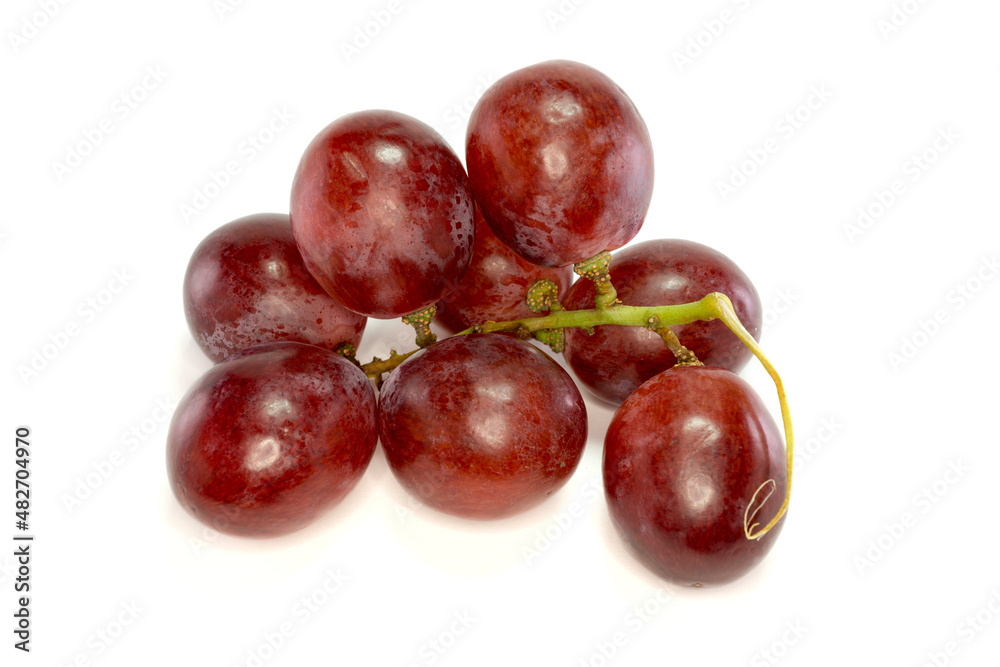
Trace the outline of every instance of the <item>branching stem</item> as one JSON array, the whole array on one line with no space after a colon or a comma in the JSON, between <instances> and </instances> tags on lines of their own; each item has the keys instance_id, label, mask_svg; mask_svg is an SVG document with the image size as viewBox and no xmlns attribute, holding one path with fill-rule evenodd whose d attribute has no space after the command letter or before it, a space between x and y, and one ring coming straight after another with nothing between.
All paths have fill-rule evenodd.
<instances>
[{"instance_id":1,"label":"branching stem","mask_svg":"<svg viewBox=\"0 0 1000 667\"><path fill-rule=\"evenodd\" d=\"M669 332L664 336L676 338L668 327L697 321L719 319L751 350L774 381L780 405L786 444L786 490L781 506L772 519L762 528L753 520L776 486L774 480L769 480L760 486L749 501L744 518L744 529L747 539L756 540L772 529L786 512L789 504L792 482L793 458L793 429L785 391L780 376L755 340L746 330L737 316L729 297L720 293L712 293L697 301L684 304L649 307L645 306L631 306L617 303L614 296L610 303L587 310L561 310L551 312L547 315L503 322L489 322L465 330L454 335L464 335L472 333L515 332L520 338L530 338L538 331L571 328L591 330L595 327L609 325L638 326ZM392 352L388 360L376 359L361 367L367 375L380 383L383 374L392 370L419 350L403 354ZM670 348L682 363L682 356L686 350L678 341L678 349Z\"/></svg>"}]
</instances>

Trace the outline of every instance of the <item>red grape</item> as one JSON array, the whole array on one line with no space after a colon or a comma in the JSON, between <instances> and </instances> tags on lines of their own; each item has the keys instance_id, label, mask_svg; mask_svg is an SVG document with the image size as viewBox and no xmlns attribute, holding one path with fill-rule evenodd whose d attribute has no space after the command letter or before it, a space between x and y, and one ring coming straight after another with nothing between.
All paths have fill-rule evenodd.
<instances>
[{"instance_id":1,"label":"red grape","mask_svg":"<svg viewBox=\"0 0 1000 667\"><path fill-rule=\"evenodd\" d=\"M379 410L379 431L390 469L409 492L436 509L459 516L483 519L509 516L535 506L562 486L578 465L587 437L586 407L570 375L543 352L525 341L494 334L471 334L444 339L405 361L389 375L381 390Z\"/></svg>"},{"instance_id":2,"label":"red grape","mask_svg":"<svg viewBox=\"0 0 1000 667\"><path fill-rule=\"evenodd\" d=\"M652 144L645 125L631 100L609 77L592 68L575 62L560 60L540 63L508 74L491 86L479 100L470 116L466 139L466 161L475 198L494 233L518 254L534 264L553 267L569 265L624 245L639 231L651 200L653 181Z\"/></svg>"},{"instance_id":3,"label":"red grape","mask_svg":"<svg viewBox=\"0 0 1000 667\"><path fill-rule=\"evenodd\" d=\"M750 502L750 522L763 526L775 515L786 490L785 451L777 427L751 387L730 371L709 367L673 367L645 383L624 402L614 416L606 434L603 467L605 490L611 517L621 537L640 561L660 576L675 583L693 585L725 583L745 574L767 554L783 525L784 517L761 539L747 540L744 523ZM774 480L773 493L766 504L764 491L754 499L755 493L768 480Z\"/></svg>"},{"instance_id":4,"label":"red grape","mask_svg":"<svg viewBox=\"0 0 1000 667\"><path fill-rule=\"evenodd\" d=\"M614 255L610 267L611 279L622 302L627 305L644 306L673 305L696 301L712 292L721 292L729 296L743 325L754 338L759 340L762 321L762 307L757 291L745 273L726 256L706 246L689 241L671 239L647 241L627 247ZM676 363L675 357L656 333L642 327L598 326L592 336L579 329L566 329L565 358L580 381L602 399L614 403L620 403L645 381ZM751 352L720 320L695 322L672 327L682 344L695 353L704 364L739 371L751 357ZM590 280L579 280L572 286L563 302L567 309L594 308L595 288Z\"/></svg>"},{"instance_id":5,"label":"red grape","mask_svg":"<svg viewBox=\"0 0 1000 667\"><path fill-rule=\"evenodd\" d=\"M471 258L474 235L473 201L466 173L458 158L440 135L418 120L397 112L376 110L353 113L334 121L317 135L305 151L294 178L291 199L291 220L294 237L310 271L327 291L349 309L371 317L386 319L408 314L438 301L461 278Z\"/></svg>"},{"instance_id":6,"label":"red grape","mask_svg":"<svg viewBox=\"0 0 1000 667\"><path fill-rule=\"evenodd\" d=\"M293 239L288 214L256 214L235 220L213 231L198 245L188 264L183 289L185 313L190 330L201 349L214 361L220 361L234 352L264 343L284 340L308 343L333 350L341 342L358 345L367 319L346 309L328 295L307 270Z\"/></svg>"},{"instance_id":7,"label":"red grape","mask_svg":"<svg viewBox=\"0 0 1000 667\"><path fill-rule=\"evenodd\" d=\"M167 436L167 459L170 484L181 505L199 520L222 532L261 537L280 535L300 529L341 500L356 484L369 463L377 443L377 410L374 390L364 373L345 358L322 348L300 343L271 343L236 354L213 367L195 383L177 407Z\"/></svg>"},{"instance_id":8,"label":"red grape","mask_svg":"<svg viewBox=\"0 0 1000 667\"><path fill-rule=\"evenodd\" d=\"M437 304L436 319L452 333L489 321L507 321L536 316L528 307L525 298L529 288L538 280L547 279L558 285L560 297L564 295L572 282L573 274L571 267L553 269L536 266L519 257L494 235L476 206L476 229L472 261L462 280L455 289L444 296Z\"/></svg>"}]
</instances>

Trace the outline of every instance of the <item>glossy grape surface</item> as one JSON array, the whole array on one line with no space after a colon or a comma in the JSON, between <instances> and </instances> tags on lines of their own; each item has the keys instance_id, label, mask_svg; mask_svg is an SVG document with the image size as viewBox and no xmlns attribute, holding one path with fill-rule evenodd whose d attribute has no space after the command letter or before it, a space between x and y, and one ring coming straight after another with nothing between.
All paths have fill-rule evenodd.
<instances>
[{"instance_id":1,"label":"glossy grape surface","mask_svg":"<svg viewBox=\"0 0 1000 667\"><path fill-rule=\"evenodd\" d=\"M266 213L247 216L231 222L213 231L198 245L189 261L183 285L184 309L189 328L201 349L214 361L220 361L233 353L259 344L284 340L302 342L332 349L342 342L358 345L365 327L366 318L345 308L327 294L307 270L293 239L288 215Z\"/></svg>"},{"instance_id":2,"label":"glossy grape surface","mask_svg":"<svg viewBox=\"0 0 1000 667\"><path fill-rule=\"evenodd\" d=\"M472 259L468 269L458 286L438 301L436 317L438 322L453 333L489 321L507 321L538 316L528 308L525 297L530 287L539 280L548 279L559 287L560 299L564 296L573 280L572 267L548 268L536 266L519 257L493 234L477 207L475 240Z\"/></svg>"},{"instance_id":3,"label":"glossy grape surface","mask_svg":"<svg viewBox=\"0 0 1000 667\"><path fill-rule=\"evenodd\" d=\"M785 492L785 454L779 431L759 398L745 382L728 370L706 367L675 367L656 376L636 390L615 413L606 435L603 468L605 490L612 521L634 555L651 570L671 582L684 585L721 584L742 576L764 558L779 533L785 518L759 540L747 540L744 531L745 512L756 490L769 479L776 483L773 494L752 520L763 526L776 514Z\"/></svg>"},{"instance_id":4,"label":"glossy grape surface","mask_svg":"<svg viewBox=\"0 0 1000 667\"><path fill-rule=\"evenodd\" d=\"M623 246L639 231L651 199L653 184L652 145L645 124L631 100L609 77L590 67L571 61L559 60L540 63L508 74L490 87L479 100L470 116L466 139L466 161L475 198L494 233L523 258L541 266L565 266Z\"/></svg>"},{"instance_id":5,"label":"glossy grape surface","mask_svg":"<svg viewBox=\"0 0 1000 667\"><path fill-rule=\"evenodd\" d=\"M672 305L696 301L712 292L721 292L729 296L743 325L754 338L759 341L762 323L762 308L758 293L747 275L725 255L704 245L684 240L665 239L648 241L630 246L614 254L610 267L611 279L623 304L641 306ZM603 400L618 404L645 381L676 363L676 359L656 333L640 327L598 326L592 336L580 329L567 329L564 356L579 380ZM723 367L735 372L743 368L753 354L721 321L696 322L672 327L682 344L692 350L705 365ZM578 280L570 289L563 303L567 309L594 308L595 290L592 281Z\"/></svg>"},{"instance_id":6,"label":"glossy grape surface","mask_svg":"<svg viewBox=\"0 0 1000 667\"><path fill-rule=\"evenodd\" d=\"M341 500L355 486L371 460L377 441L377 410L374 390L362 371L341 356L322 348L299 343L273 343L239 353L213 367L192 386L175 411L167 438L167 458L170 486L182 506L196 518L220 532L259 537L276 536L300 529Z\"/></svg>"},{"instance_id":7,"label":"glossy grape surface","mask_svg":"<svg viewBox=\"0 0 1000 667\"><path fill-rule=\"evenodd\" d=\"M388 376L380 394L379 427L381 442L392 472L409 492L436 509L466 518L488 519L508 516L535 506L562 486L578 465L587 437L586 405L569 375L545 353L526 342L496 334L472 334L444 339L404 362Z\"/></svg>"},{"instance_id":8,"label":"glossy grape surface","mask_svg":"<svg viewBox=\"0 0 1000 667\"><path fill-rule=\"evenodd\" d=\"M305 151L294 178L291 197L292 231L307 266L326 291L348 308L363 315L384 319L401 316L435 303L460 280L471 258L474 238L473 200L463 165L441 136L426 124L398 112L374 110L351 114L334 121L317 135Z\"/></svg>"}]
</instances>

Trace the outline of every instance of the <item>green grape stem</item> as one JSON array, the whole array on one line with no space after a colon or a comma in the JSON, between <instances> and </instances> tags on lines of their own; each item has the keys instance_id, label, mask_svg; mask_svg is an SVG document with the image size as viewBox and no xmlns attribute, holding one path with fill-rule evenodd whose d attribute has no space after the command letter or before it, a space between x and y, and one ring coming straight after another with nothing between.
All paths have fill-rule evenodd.
<instances>
[{"instance_id":1,"label":"green grape stem","mask_svg":"<svg viewBox=\"0 0 1000 667\"><path fill-rule=\"evenodd\" d=\"M682 345L673 330L666 326L662 327L651 327L663 340L676 359L678 365L685 366L703 366L704 364L700 362L694 352Z\"/></svg>"},{"instance_id":2,"label":"green grape stem","mask_svg":"<svg viewBox=\"0 0 1000 667\"><path fill-rule=\"evenodd\" d=\"M747 539L757 540L772 529L786 512L789 504L792 482L793 458L793 430L787 399L781 378L758 344L741 323L729 298L724 294L715 292L707 295L701 300L684 304L657 306L631 306L615 302L591 309L551 311L548 315L501 322L489 322L469 328L454 335L477 333L512 332L523 338L528 338L538 331L571 328L579 328L590 331L598 326L615 325L644 327L658 332L664 328L698 321L721 320L754 354L774 381L780 405L786 444L786 489L783 501L776 515L762 528L753 520L771 496L776 485L775 480L768 480L761 485L749 500L744 517L744 531ZM388 360L377 359L361 367L368 376L380 383L382 374L390 371L419 350L403 354L392 353Z\"/></svg>"},{"instance_id":3,"label":"green grape stem","mask_svg":"<svg viewBox=\"0 0 1000 667\"><path fill-rule=\"evenodd\" d=\"M464 335L472 333L513 332L524 338L530 338L535 332L550 329L579 328L590 330L597 326L610 325L619 325L648 327L655 324L659 326L677 325L716 317L706 304L708 296L700 301L678 305L651 307L616 304L610 307L581 310L563 310L550 312L548 315L501 322L488 322L462 331L454 335ZM383 374L389 372L418 350L404 354L392 353L388 360L375 359L361 367L370 378L377 379Z\"/></svg>"},{"instance_id":4,"label":"green grape stem","mask_svg":"<svg viewBox=\"0 0 1000 667\"><path fill-rule=\"evenodd\" d=\"M580 328L591 331L595 326L616 325L649 327L652 322L657 321L661 327L684 324L700 320L715 319L716 315L709 310L703 300L684 304L652 307L617 304L601 308L577 310L563 310L542 316L502 322L490 322L467 329L456 334L504 332L512 332L524 327L530 334L543 329Z\"/></svg>"},{"instance_id":5,"label":"green grape stem","mask_svg":"<svg viewBox=\"0 0 1000 667\"><path fill-rule=\"evenodd\" d=\"M437 308L436 303L426 307L402 317L403 322L414 327L416 335L416 344L421 348L427 347L437 341L436 335L431 330L430 325Z\"/></svg>"},{"instance_id":6,"label":"green grape stem","mask_svg":"<svg viewBox=\"0 0 1000 667\"><path fill-rule=\"evenodd\" d=\"M789 505L792 486L794 439L792 423L787 398L780 375L758 344L741 323L729 298L723 293L711 293L701 300L716 318L720 319L751 351L768 373L775 385L778 397L785 437L786 453L786 486L784 499L777 513L765 526L754 532L759 524L751 522L761 506L754 507L754 502L761 491L768 489L767 495L760 501L760 505L764 504L773 492L775 485L774 480L767 480L756 490L748 504L744 517L744 529L746 538L752 540L759 539L774 527L786 512Z\"/></svg>"},{"instance_id":7,"label":"green grape stem","mask_svg":"<svg viewBox=\"0 0 1000 667\"><path fill-rule=\"evenodd\" d=\"M390 355L388 359L383 359L376 357L371 361L360 366L365 375L374 381L380 388L383 374L390 372L408 358L413 355L422 350L424 348L419 348L406 353L400 354L393 350L390 351Z\"/></svg>"},{"instance_id":8,"label":"green grape stem","mask_svg":"<svg viewBox=\"0 0 1000 667\"><path fill-rule=\"evenodd\" d=\"M583 278L592 281L595 287L595 300L597 309L605 309L618 303L617 292L610 279L610 265L612 257L611 253L606 250L589 259L574 265L574 272Z\"/></svg>"}]
</instances>

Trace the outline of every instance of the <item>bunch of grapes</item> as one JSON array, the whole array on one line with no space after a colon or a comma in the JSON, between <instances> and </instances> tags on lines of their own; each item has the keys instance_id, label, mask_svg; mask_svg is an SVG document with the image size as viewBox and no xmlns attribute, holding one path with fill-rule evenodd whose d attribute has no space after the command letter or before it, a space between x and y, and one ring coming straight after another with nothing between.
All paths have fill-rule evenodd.
<instances>
[{"instance_id":1,"label":"bunch of grapes","mask_svg":"<svg viewBox=\"0 0 1000 667\"><path fill-rule=\"evenodd\" d=\"M766 555L780 530L787 505L791 451L754 390L736 375L754 353L759 355L761 302L750 280L729 258L699 243L669 239L628 245L643 225L653 190L653 149L646 125L629 97L605 74L577 62L549 61L512 72L485 92L468 120L465 165L434 129L398 111L370 110L344 116L323 129L307 147L293 179L290 214L255 214L224 225L202 241L190 261L183 285L187 322L198 344L216 364L183 397L170 426L167 455L170 484L181 505L201 521L234 534L264 537L297 531L342 499L358 483L380 442L390 469L408 491L438 511L478 520L506 517L537 505L564 485L579 464L588 436L586 407L578 385L618 407L604 438L603 476L608 508L619 534L640 561L668 581L691 585L730 582ZM360 364L355 355L368 318L401 318L415 327L415 350ZM564 356L576 379L554 361L543 345ZM438 341L429 326L434 320L453 335ZM791 436L779 377L778 382L787 439Z\"/></svg>"}]
</instances>

